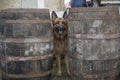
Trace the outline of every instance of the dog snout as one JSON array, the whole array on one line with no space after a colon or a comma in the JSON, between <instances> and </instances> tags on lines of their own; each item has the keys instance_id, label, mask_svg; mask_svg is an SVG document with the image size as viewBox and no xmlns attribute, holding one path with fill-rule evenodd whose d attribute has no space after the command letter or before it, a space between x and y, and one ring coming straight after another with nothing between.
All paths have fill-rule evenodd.
<instances>
[{"instance_id":1,"label":"dog snout","mask_svg":"<svg viewBox=\"0 0 120 80\"><path fill-rule=\"evenodd\" d=\"M64 28L61 26L59 26L56 28L59 34L62 34L64 32Z\"/></svg>"}]
</instances>

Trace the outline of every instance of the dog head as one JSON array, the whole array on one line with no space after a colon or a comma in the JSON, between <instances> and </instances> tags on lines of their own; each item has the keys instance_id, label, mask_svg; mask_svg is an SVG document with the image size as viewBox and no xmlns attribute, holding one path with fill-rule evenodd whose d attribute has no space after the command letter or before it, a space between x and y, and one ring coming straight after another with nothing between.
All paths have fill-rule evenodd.
<instances>
[{"instance_id":1,"label":"dog head","mask_svg":"<svg viewBox=\"0 0 120 80\"><path fill-rule=\"evenodd\" d=\"M54 37L58 39L65 39L63 38L67 37L68 32L67 19L67 12L65 11L62 18L59 18L55 12L53 10L52 15L52 19L53 31Z\"/></svg>"}]
</instances>

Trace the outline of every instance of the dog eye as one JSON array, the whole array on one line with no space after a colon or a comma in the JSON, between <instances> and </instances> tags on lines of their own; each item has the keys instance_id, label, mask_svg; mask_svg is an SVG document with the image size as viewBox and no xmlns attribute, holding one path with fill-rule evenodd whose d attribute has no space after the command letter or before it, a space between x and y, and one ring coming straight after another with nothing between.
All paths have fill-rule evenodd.
<instances>
[{"instance_id":1,"label":"dog eye","mask_svg":"<svg viewBox=\"0 0 120 80\"><path fill-rule=\"evenodd\" d=\"M65 25L66 24L64 21L61 23Z\"/></svg>"},{"instance_id":2,"label":"dog eye","mask_svg":"<svg viewBox=\"0 0 120 80\"><path fill-rule=\"evenodd\" d=\"M63 28L63 30L66 30L66 28Z\"/></svg>"},{"instance_id":3,"label":"dog eye","mask_svg":"<svg viewBox=\"0 0 120 80\"><path fill-rule=\"evenodd\" d=\"M59 22L55 22L55 25L59 24Z\"/></svg>"}]
</instances>

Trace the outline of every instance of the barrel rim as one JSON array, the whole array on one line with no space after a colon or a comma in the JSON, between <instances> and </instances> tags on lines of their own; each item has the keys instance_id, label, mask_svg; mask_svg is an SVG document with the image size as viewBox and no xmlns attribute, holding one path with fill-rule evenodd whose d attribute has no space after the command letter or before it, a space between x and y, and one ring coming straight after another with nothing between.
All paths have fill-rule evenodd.
<instances>
[{"instance_id":1,"label":"barrel rim","mask_svg":"<svg viewBox=\"0 0 120 80\"><path fill-rule=\"evenodd\" d=\"M113 39L120 38L120 33L109 33L103 34L105 33L101 34L70 34L69 32L69 38L82 39L96 39L94 40L99 39L99 40L102 39Z\"/></svg>"},{"instance_id":2,"label":"barrel rim","mask_svg":"<svg viewBox=\"0 0 120 80\"><path fill-rule=\"evenodd\" d=\"M115 15L108 15L110 14L106 15L97 15L99 14L93 15L85 15L85 13L83 17L83 15L79 15L71 16L71 13L68 18L69 21L75 21L88 20L120 20L120 15L119 14Z\"/></svg>"},{"instance_id":3,"label":"barrel rim","mask_svg":"<svg viewBox=\"0 0 120 80\"><path fill-rule=\"evenodd\" d=\"M25 57L21 57L9 56L2 56L0 59L0 61L5 61L9 62L14 61L14 62L19 61L36 61L48 59L53 57L53 54L52 53L48 53L50 54L36 56L31 56L27 57L29 56Z\"/></svg>"},{"instance_id":4,"label":"barrel rim","mask_svg":"<svg viewBox=\"0 0 120 80\"><path fill-rule=\"evenodd\" d=\"M82 58L78 53L77 56L73 57L72 55L69 55L69 58L72 59L80 60L87 61L105 61L109 60L107 61L114 60L120 60L120 56L118 56L111 58L105 58L107 57L103 58L96 58L98 59L94 58L96 59L91 58L93 59L86 58Z\"/></svg>"},{"instance_id":5,"label":"barrel rim","mask_svg":"<svg viewBox=\"0 0 120 80\"><path fill-rule=\"evenodd\" d=\"M49 9L41 9L29 8L16 8L12 9L14 8L8 8L10 9L5 9L1 10L1 12L10 13L48 13L49 15Z\"/></svg>"},{"instance_id":6,"label":"barrel rim","mask_svg":"<svg viewBox=\"0 0 120 80\"><path fill-rule=\"evenodd\" d=\"M29 23L29 24L42 23L51 23L51 19L38 19L26 20L19 19L17 20L13 20L7 19L9 20L5 20L1 21L4 22L1 24L4 24L9 23L7 24L13 23L11 24L16 23L24 24L25 22L25 24Z\"/></svg>"},{"instance_id":7,"label":"barrel rim","mask_svg":"<svg viewBox=\"0 0 120 80\"><path fill-rule=\"evenodd\" d=\"M53 37L46 37L42 38L41 37L37 38L4 38L0 39L0 42L11 43L11 42L14 43L41 43L39 42L43 43L48 42L52 42L53 41Z\"/></svg>"},{"instance_id":8,"label":"barrel rim","mask_svg":"<svg viewBox=\"0 0 120 80\"><path fill-rule=\"evenodd\" d=\"M95 78L99 79L97 78L102 79L107 77L110 78L115 78L119 75L119 71L117 70L112 70L112 71L107 73L93 74L85 73L87 74L84 73L78 74L71 72L71 76L74 77L72 76L80 77L88 79L97 79Z\"/></svg>"},{"instance_id":9,"label":"barrel rim","mask_svg":"<svg viewBox=\"0 0 120 80\"><path fill-rule=\"evenodd\" d=\"M13 74L7 73L3 71L1 71L2 77L5 78L3 77L8 78L18 78L16 79L23 78L33 78L44 77L51 74L52 70L49 70L45 72L35 72L24 74Z\"/></svg>"}]
</instances>

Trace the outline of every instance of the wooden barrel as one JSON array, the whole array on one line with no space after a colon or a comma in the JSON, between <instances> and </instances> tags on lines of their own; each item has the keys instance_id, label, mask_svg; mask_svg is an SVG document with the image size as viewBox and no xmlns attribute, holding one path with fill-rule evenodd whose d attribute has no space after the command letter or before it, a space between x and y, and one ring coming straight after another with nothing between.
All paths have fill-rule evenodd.
<instances>
[{"instance_id":1,"label":"wooden barrel","mask_svg":"<svg viewBox=\"0 0 120 80\"><path fill-rule=\"evenodd\" d=\"M118 7L99 7L95 8L71 8L69 11L69 19L68 23L69 33L69 51L70 63L70 67L71 75L73 80L115 80L118 75L120 71L120 21Z\"/></svg>"},{"instance_id":2,"label":"wooden barrel","mask_svg":"<svg viewBox=\"0 0 120 80\"><path fill-rule=\"evenodd\" d=\"M50 19L49 13L50 14L48 9L30 9L26 8L26 9L19 8L17 9L7 9L1 10L0 15L0 19L13 19L11 20L16 19L30 19L28 20L35 19Z\"/></svg>"},{"instance_id":3,"label":"wooden barrel","mask_svg":"<svg viewBox=\"0 0 120 80\"><path fill-rule=\"evenodd\" d=\"M49 19L41 19L35 20L37 19L29 20L22 20L20 19L14 20L10 19L12 20L4 20L4 22L0 23L0 32L1 36L0 43L0 48L1 64L1 68L2 80L50 80L51 76L52 65L53 59L53 38L52 33L51 20Z\"/></svg>"}]
</instances>

